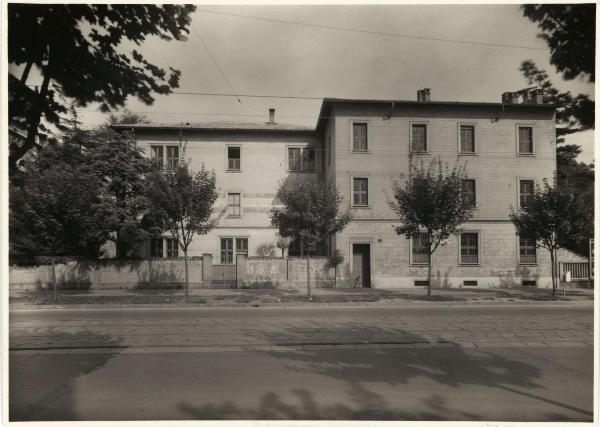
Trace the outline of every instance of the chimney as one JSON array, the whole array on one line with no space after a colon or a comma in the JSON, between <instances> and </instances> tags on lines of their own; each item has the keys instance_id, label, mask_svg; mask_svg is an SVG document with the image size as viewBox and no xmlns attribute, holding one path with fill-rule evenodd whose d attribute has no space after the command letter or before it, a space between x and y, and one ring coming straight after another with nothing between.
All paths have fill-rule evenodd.
<instances>
[{"instance_id":1,"label":"chimney","mask_svg":"<svg viewBox=\"0 0 600 427\"><path fill-rule=\"evenodd\" d=\"M275 110L274 108L270 108L269 111L269 120L268 124L275 124Z\"/></svg>"},{"instance_id":2,"label":"chimney","mask_svg":"<svg viewBox=\"0 0 600 427\"><path fill-rule=\"evenodd\" d=\"M544 103L543 94L543 89L536 89L535 92L535 103L538 104L542 104Z\"/></svg>"},{"instance_id":3,"label":"chimney","mask_svg":"<svg viewBox=\"0 0 600 427\"><path fill-rule=\"evenodd\" d=\"M422 102L423 100L423 92L422 90L418 90L417 93L417 101Z\"/></svg>"},{"instance_id":4,"label":"chimney","mask_svg":"<svg viewBox=\"0 0 600 427\"><path fill-rule=\"evenodd\" d=\"M425 88L422 90L423 96L423 101L426 102L430 102L430 88Z\"/></svg>"}]
</instances>

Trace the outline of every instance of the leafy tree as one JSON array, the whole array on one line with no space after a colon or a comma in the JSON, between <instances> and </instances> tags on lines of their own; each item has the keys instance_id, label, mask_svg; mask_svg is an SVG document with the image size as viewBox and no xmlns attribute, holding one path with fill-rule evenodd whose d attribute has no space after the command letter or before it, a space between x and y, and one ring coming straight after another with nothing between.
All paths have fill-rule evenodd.
<instances>
[{"instance_id":1,"label":"leafy tree","mask_svg":"<svg viewBox=\"0 0 600 427\"><path fill-rule=\"evenodd\" d=\"M301 242L307 246L307 291L310 299L311 293L309 270L310 253L330 236L341 231L351 220L350 212L340 213L339 206L343 198L336 189L324 182L315 183L307 182L284 182L280 187L277 195L284 207L271 209L272 223L279 231L280 236Z\"/></svg>"},{"instance_id":2,"label":"leafy tree","mask_svg":"<svg viewBox=\"0 0 600 427\"><path fill-rule=\"evenodd\" d=\"M9 121L19 121L27 126L27 139L23 145L11 147L9 160L13 173L20 158L35 146L42 116L47 122L60 126L60 114L66 112L61 97L75 99L80 106L98 102L102 112L123 105L128 96L136 96L146 104L153 104L153 93L167 94L179 85L180 71L171 68L167 71L149 62L135 49L125 51L126 45L140 45L149 37L158 37L164 40L182 40L189 31L190 15L195 9L194 5L94 4L36 4L12 3L8 6L8 61L10 65L25 66L20 77L12 76L9 80ZM40 70L43 80L38 90L31 90L27 84L30 71L34 66Z\"/></svg>"},{"instance_id":3,"label":"leafy tree","mask_svg":"<svg viewBox=\"0 0 600 427\"><path fill-rule=\"evenodd\" d=\"M570 80L585 75L591 83L595 81L595 51L596 29L595 25L596 9L595 3L582 3L580 4L530 4L521 6L524 16L536 23L543 32L537 36L546 41L551 51L550 63L556 67L558 71L562 73L565 79Z\"/></svg>"},{"instance_id":4,"label":"leafy tree","mask_svg":"<svg viewBox=\"0 0 600 427\"><path fill-rule=\"evenodd\" d=\"M56 296L56 276L54 266L54 258L58 256L84 256L94 258L100 256L103 252L101 248L105 240L103 231L109 209L100 191L101 185L100 180L83 161L73 163L68 167L59 159L64 158L81 160L80 148L70 144L47 147L29 167L19 175L19 186L12 185L10 189L10 254L13 261L38 256L50 256L52 261L52 277Z\"/></svg>"},{"instance_id":5,"label":"leafy tree","mask_svg":"<svg viewBox=\"0 0 600 427\"><path fill-rule=\"evenodd\" d=\"M281 248L281 258L284 258L285 254L285 250L289 248L291 242L291 238L289 237L279 237L277 240L276 245L280 250Z\"/></svg>"},{"instance_id":6,"label":"leafy tree","mask_svg":"<svg viewBox=\"0 0 600 427\"><path fill-rule=\"evenodd\" d=\"M128 109L124 109L120 114L110 114L106 122L107 126L113 125L124 124L148 124L152 122L145 115L132 112Z\"/></svg>"},{"instance_id":7,"label":"leafy tree","mask_svg":"<svg viewBox=\"0 0 600 427\"><path fill-rule=\"evenodd\" d=\"M471 203L468 194L464 191L463 181L466 177L466 167L455 165L452 170L440 160L433 159L427 169L423 165L416 167L411 163L409 175L404 181L397 180L393 182L393 200L388 201L390 206L400 219L401 225L393 227L398 234L403 235L408 239L420 237L424 231L427 235L426 247L428 255L428 296L431 296L431 281L432 259L434 253L440 245L444 246L452 235L457 235L461 232L460 225L472 217Z\"/></svg>"},{"instance_id":8,"label":"leafy tree","mask_svg":"<svg viewBox=\"0 0 600 427\"><path fill-rule=\"evenodd\" d=\"M173 238L177 239L178 243L184 254L185 266L185 291L186 301L189 294L188 259L188 248L196 234L201 235L206 234L216 226L223 212L215 216L214 204L218 197L215 174L207 171L204 167L193 176L190 172L187 164L183 162L174 169L162 172L156 171L149 176L148 183L148 196L157 221L161 229L170 232Z\"/></svg>"},{"instance_id":9,"label":"leafy tree","mask_svg":"<svg viewBox=\"0 0 600 427\"><path fill-rule=\"evenodd\" d=\"M553 295L555 295L558 282L558 269L557 250L569 240L574 228L572 211L574 202L574 195L557 185L550 186L545 179L543 188L537 186L532 197L528 203L516 212L511 213L510 217L516 228L517 235L527 237L536 240L538 247L544 247L550 252Z\"/></svg>"}]
</instances>

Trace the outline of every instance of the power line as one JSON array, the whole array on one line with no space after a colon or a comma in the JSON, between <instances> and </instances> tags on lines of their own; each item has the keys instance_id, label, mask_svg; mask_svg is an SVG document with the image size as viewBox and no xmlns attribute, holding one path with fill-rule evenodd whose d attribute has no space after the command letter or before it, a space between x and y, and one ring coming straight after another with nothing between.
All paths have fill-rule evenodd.
<instances>
[{"instance_id":1,"label":"power line","mask_svg":"<svg viewBox=\"0 0 600 427\"><path fill-rule=\"evenodd\" d=\"M229 87L231 91L236 98L239 103L241 103L241 102L240 98L235 95L235 91L221 68L212 54L210 50L202 37L200 33L193 24L191 21L190 24L193 29L199 38L207 52L223 78Z\"/></svg>"},{"instance_id":2,"label":"power line","mask_svg":"<svg viewBox=\"0 0 600 427\"><path fill-rule=\"evenodd\" d=\"M188 95L211 96L226 96L261 98L289 99L315 100L321 100L325 97L318 97L296 96L272 95L266 95L244 94L235 94L235 95L219 93L195 92L172 92L172 94L183 95Z\"/></svg>"},{"instance_id":3,"label":"power line","mask_svg":"<svg viewBox=\"0 0 600 427\"><path fill-rule=\"evenodd\" d=\"M224 12L220 12L203 9L195 9L198 11L206 13L236 17L284 24L290 24L330 30L361 33L365 34L385 36L432 41L474 45L496 47L546 51L549 49L530 46L515 45L487 42L482 42L441 38L422 36L388 32L364 30L353 28L322 25L293 21L261 17L239 14Z\"/></svg>"}]
</instances>

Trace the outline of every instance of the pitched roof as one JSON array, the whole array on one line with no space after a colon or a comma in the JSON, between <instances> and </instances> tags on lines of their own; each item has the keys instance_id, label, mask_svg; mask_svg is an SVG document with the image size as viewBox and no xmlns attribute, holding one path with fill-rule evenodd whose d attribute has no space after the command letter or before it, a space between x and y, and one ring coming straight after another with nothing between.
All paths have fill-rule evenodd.
<instances>
[{"instance_id":1,"label":"pitched roof","mask_svg":"<svg viewBox=\"0 0 600 427\"><path fill-rule=\"evenodd\" d=\"M164 130L173 129L177 130L181 129L200 130L214 131L225 130L250 131L268 131L291 132L314 132L314 127L302 126L285 123L251 122L219 121L205 122L193 123L189 122L179 123L162 123L128 124L120 124L110 125L114 129L132 129Z\"/></svg>"}]
</instances>

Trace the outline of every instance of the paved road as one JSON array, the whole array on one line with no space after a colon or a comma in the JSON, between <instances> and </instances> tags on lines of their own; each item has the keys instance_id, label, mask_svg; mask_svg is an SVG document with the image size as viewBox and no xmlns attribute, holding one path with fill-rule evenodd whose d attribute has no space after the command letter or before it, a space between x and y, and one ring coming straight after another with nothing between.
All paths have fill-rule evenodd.
<instances>
[{"instance_id":1,"label":"paved road","mask_svg":"<svg viewBox=\"0 0 600 427\"><path fill-rule=\"evenodd\" d=\"M10 312L10 420L253 419L376 419L425 420L592 421L593 351L591 306L518 305L512 306L440 306L315 308L48 310Z\"/></svg>"}]
</instances>

